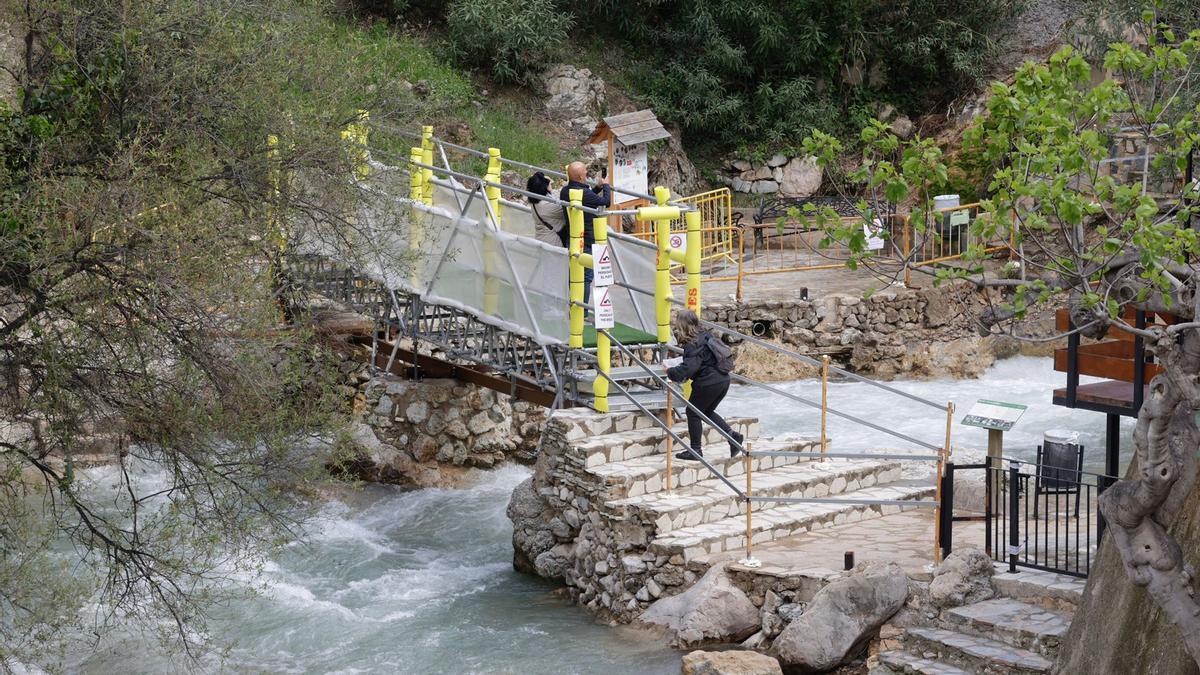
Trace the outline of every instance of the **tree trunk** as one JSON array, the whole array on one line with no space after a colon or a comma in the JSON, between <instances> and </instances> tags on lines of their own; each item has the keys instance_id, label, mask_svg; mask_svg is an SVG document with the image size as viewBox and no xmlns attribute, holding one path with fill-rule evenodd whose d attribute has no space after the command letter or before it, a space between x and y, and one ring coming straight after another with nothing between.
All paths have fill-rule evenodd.
<instances>
[{"instance_id":1,"label":"tree trunk","mask_svg":"<svg viewBox=\"0 0 1200 675\"><path fill-rule=\"evenodd\" d=\"M1164 372L1152 380L1135 429L1136 454L1125 477L1100 496L1100 507L1109 525L1080 607L1060 654L1056 670L1061 673L1200 673L1200 606L1193 596L1193 568L1188 560L1200 552L1200 490L1196 489L1200 435L1194 415L1199 403L1197 376L1200 371L1200 336L1191 330L1181 342L1163 335L1154 348L1164 363Z\"/></svg>"}]
</instances>

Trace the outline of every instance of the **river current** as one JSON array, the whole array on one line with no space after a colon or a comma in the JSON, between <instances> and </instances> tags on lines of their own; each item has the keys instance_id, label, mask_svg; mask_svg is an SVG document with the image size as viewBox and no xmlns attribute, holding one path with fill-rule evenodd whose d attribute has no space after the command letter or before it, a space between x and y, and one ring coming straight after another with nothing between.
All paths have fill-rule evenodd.
<instances>
[{"instance_id":1,"label":"river current","mask_svg":"<svg viewBox=\"0 0 1200 675\"><path fill-rule=\"evenodd\" d=\"M507 466L491 472L478 472L469 488L406 490L381 485L343 491L321 508L303 543L295 542L267 564L263 578L245 581L264 588L258 595L216 611L211 627L216 638L234 644L221 668L239 672L440 673L597 673L678 673L680 653L662 646L658 637L640 630L597 624L585 610L570 605L552 584L512 571L511 526L504 512L512 489L529 475L527 467ZM1104 416L1050 405L1050 391L1064 380L1047 359L1021 357L998 362L979 380L900 381L891 385L916 395L957 404L955 445L978 448L986 446L986 432L957 424L977 397L1027 404L1031 407L1006 439L1009 455L1030 458L1044 430L1061 427L1081 432L1090 467L1102 467ZM935 442L944 431L944 413L864 384L835 383L830 386L830 405L897 431ZM812 408L773 401L765 408L762 393L734 387L721 411L727 415L758 415L765 434L816 435L820 419ZM135 641L112 641L75 661L73 669L86 672L165 672L179 670L178 661L154 657ZM830 435L837 451L903 447L875 432L867 435L838 418L830 418ZM785 389L819 400L819 383L809 380L782 384Z\"/></svg>"}]
</instances>

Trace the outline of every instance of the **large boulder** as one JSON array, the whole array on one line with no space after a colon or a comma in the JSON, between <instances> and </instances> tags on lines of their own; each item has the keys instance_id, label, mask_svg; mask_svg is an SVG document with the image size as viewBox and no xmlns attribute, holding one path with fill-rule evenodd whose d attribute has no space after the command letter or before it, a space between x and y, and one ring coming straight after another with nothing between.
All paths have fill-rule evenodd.
<instances>
[{"instance_id":1,"label":"large boulder","mask_svg":"<svg viewBox=\"0 0 1200 675\"><path fill-rule=\"evenodd\" d=\"M561 549L554 551L558 543L550 525L553 515L550 506L535 488L532 477L519 484L513 491L506 512L513 525L513 566L519 571L549 578L560 578L567 566L565 558L567 551Z\"/></svg>"},{"instance_id":2,"label":"large boulder","mask_svg":"<svg viewBox=\"0 0 1200 675\"><path fill-rule=\"evenodd\" d=\"M823 178L823 173L821 167L817 165L815 159L810 157L795 157L781 167L781 179L778 185L779 196L802 198L812 196L820 189Z\"/></svg>"},{"instance_id":3,"label":"large boulder","mask_svg":"<svg viewBox=\"0 0 1200 675\"><path fill-rule=\"evenodd\" d=\"M673 632L675 644L689 646L712 642L735 642L743 640L758 630L760 619L759 612L747 595L733 584L726 575L727 562L712 566L693 586L683 593L656 601L639 618L641 622L663 626Z\"/></svg>"},{"instance_id":4,"label":"large boulder","mask_svg":"<svg viewBox=\"0 0 1200 675\"><path fill-rule=\"evenodd\" d=\"M548 69L542 76L542 83L547 95L544 105L551 115L564 121L571 129L589 134L594 128L599 112L605 105L605 84L602 79L594 75L586 68L581 69L569 64L559 64Z\"/></svg>"},{"instance_id":5,"label":"large boulder","mask_svg":"<svg viewBox=\"0 0 1200 675\"><path fill-rule=\"evenodd\" d=\"M995 594L990 580L994 572L994 564L990 557L980 548L968 548L953 552L939 565L929 586L930 598L935 605L942 608L955 607L988 599Z\"/></svg>"},{"instance_id":6,"label":"large boulder","mask_svg":"<svg viewBox=\"0 0 1200 675\"><path fill-rule=\"evenodd\" d=\"M752 651L744 650L718 652L694 651L684 656L682 662L681 675L782 675L780 664L775 658Z\"/></svg>"},{"instance_id":7,"label":"large boulder","mask_svg":"<svg viewBox=\"0 0 1200 675\"><path fill-rule=\"evenodd\" d=\"M879 563L862 566L847 576L832 582L816 594L804 613L788 624L772 644L771 651L790 671L815 672L830 670L851 660L884 622L903 607L908 595L908 579L902 568L894 563Z\"/></svg>"}]
</instances>

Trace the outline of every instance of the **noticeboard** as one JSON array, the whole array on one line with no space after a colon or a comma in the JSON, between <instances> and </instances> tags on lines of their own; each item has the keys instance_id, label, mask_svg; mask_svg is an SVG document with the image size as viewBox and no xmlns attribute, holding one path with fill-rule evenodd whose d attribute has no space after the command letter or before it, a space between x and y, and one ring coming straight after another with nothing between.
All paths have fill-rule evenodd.
<instances>
[{"instance_id":1,"label":"noticeboard","mask_svg":"<svg viewBox=\"0 0 1200 675\"><path fill-rule=\"evenodd\" d=\"M1027 408L1026 405L1002 402L993 400L979 399L971 408L962 420L963 425L1005 431L1011 430Z\"/></svg>"},{"instance_id":2,"label":"noticeboard","mask_svg":"<svg viewBox=\"0 0 1200 675\"><path fill-rule=\"evenodd\" d=\"M613 157L613 169L612 186L618 193L613 200L619 204L628 201L633 197L630 193L644 194L648 193L648 161L647 148L645 144L638 144L631 146L626 146L618 142L614 142Z\"/></svg>"}]
</instances>

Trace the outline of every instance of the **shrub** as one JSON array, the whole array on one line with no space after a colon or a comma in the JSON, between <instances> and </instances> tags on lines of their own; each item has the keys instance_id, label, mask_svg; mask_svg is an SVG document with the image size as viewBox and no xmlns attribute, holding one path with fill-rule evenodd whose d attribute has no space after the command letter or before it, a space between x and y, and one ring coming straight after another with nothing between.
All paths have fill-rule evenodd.
<instances>
[{"instance_id":1,"label":"shrub","mask_svg":"<svg viewBox=\"0 0 1200 675\"><path fill-rule=\"evenodd\" d=\"M573 23L573 18L568 12L559 9L552 0L455 0L449 7L447 18L451 49L458 58L468 64L487 68L499 80L505 82L526 83L549 62L550 58L567 39L567 34Z\"/></svg>"}]
</instances>

